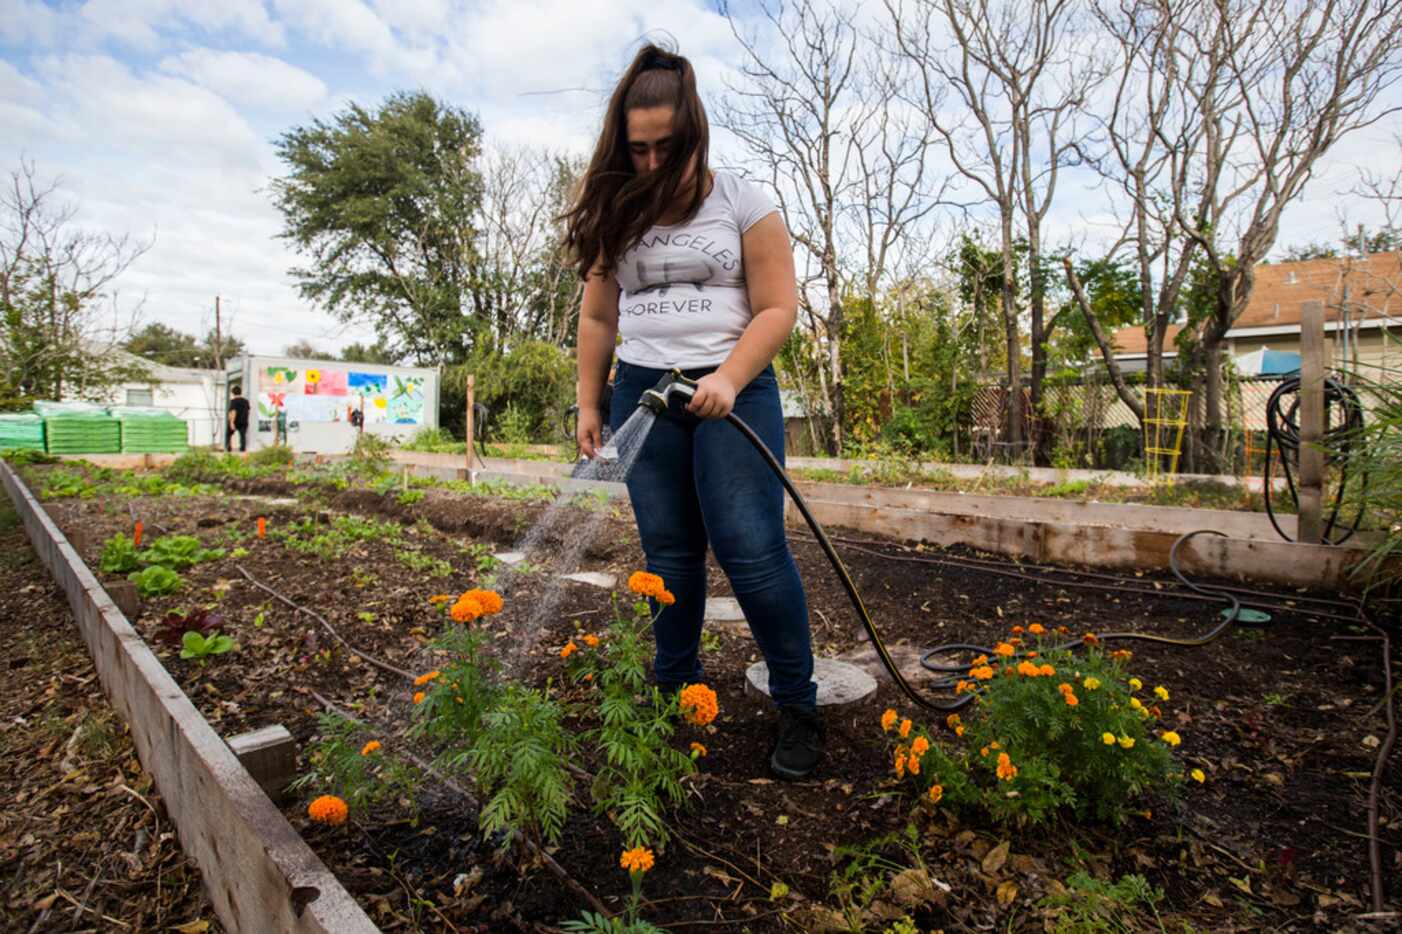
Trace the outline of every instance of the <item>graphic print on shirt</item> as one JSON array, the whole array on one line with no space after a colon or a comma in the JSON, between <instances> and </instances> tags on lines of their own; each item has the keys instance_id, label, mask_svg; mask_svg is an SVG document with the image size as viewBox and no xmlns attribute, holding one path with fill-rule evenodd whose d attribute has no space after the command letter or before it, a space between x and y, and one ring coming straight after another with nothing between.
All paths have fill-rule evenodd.
<instances>
[{"instance_id":1,"label":"graphic print on shirt","mask_svg":"<svg viewBox=\"0 0 1402 934\"><path fill-rule=\"evenodd\" d=\"M638 287L632 290L633 294L655 293L665 297L671 288L678 285L689 285L699 292L704 291L703 286L717 275L717 270L701 256L696 254L683 254L679 256L667 256L663 259L660 271L651 268L649 263L642 258L636 259L634 273Z\"/></svg>"}]
</instances>

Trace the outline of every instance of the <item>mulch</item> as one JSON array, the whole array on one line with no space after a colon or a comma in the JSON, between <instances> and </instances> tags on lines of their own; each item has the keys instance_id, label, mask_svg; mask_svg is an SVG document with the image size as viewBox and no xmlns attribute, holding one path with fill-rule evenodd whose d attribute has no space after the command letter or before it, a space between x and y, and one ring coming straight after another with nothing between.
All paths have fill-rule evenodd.
<instances>
[{"instance_id":1,"label":"mulch","mask_svg":"<svg viewBox=\"0 0 1402 934\"><path fill-rule=\"evenodd\" d=\"M1137 872L1165 892L1157 910L1170 930L1189 923L1199 930L1366 930L1369 868L1362 816L1381 718L1382 673L1376 645L1333 638L1361 634L1348 624L1307 615L1309 594L1277 593L1273 602L1296 602L1264 630L1236 629L1200 650L1135 644L1135 670L1170 690L1182 761L1210 776L1176 803L1147 800L1143 816L1120 828L1065 824L1037 829L963 823L946 813L915 819L920 867L935 887L885 885L915 858L899 841L913 808L893 787L878 718L885 706L916 712L887 680L870 701L828 714L827 758L813 780L782 784L766 772L774 719L767 705L745 693L743 673L758 651L744 627L712 626L703 658L722 713L713 725L678 736L703 741L709 751L672 844L647 877L645 917L668 928L767 931L831 927L841 907L874 931L907 914L924 930L1041 930L1051 917L1044 902L1078 868L1109 881ZM413 673L435 667L429 643L444 621L427 597L477 585L479 549L504 550L546 518L534 565L562 555L571 566L623 576L643 565L631 517L612 506L561 506L431 492L418 504L360 489L280 501L298 490L281 481L250 481L219 497L136 499L130 505L149 531L197 534L207 545L248 550L186 571L183 593L147 602L135 625L150 636L167 610L211 603L241 648L200 665L162 647L162 660L216 729L226 736L281 722L304 748L317 736L322 697L394 732L410 720L409 684L372 660ZM77 909L60 895L49 907L97 927L95 909L141 929L210 917L197 884L97 687L67 612L41 568L31 560L0 568L0 618L12 677L5 688L4 765L19 796L0 820L0 858L12 878L5 898L24 931L59 889L90 907ZM1186 598L1167 574L1130 575L1121 590L1079 587L1065 574L1046 582L989 573L1017 569L1011 560L890 541L838 547L888 646L909 653L954 640L989 644L1017 623L1190 636L1211 626L1220 607ZM427 787L417 811L400 806L336 829L308 823L304 795L284 805L289 818L381 927L399 930L530 929L578 916L582 906L539 867L523 867L482 840L461 799L446 788ZM560 684L559 647L578 634L603 628L612 611L608 592L555 580L544 570L510 577L506 610L486 625L510 671L533 685ZM260 514L274 528L298 518L345 513L397 522L405 543L452 566L447 576L431 579L400 560L402 545L362 542L337 559L301 554L250 535ZM615 831L581 804L553 857L613 909L630 891ZM793 546L810 602L815 651L828 656L859 653L864 645L847 598L817 546L796 532ZM103 539L132 525L125 501L61 500L50 509L66 532L79 532L86 560L95 568ZM1399 867L1397 779L1382 794L1384 860L1393 874ZM321 615L355 648L348 650L307 614L294 612L248 582L243 571ZM91 762L80 724L96 720L115 738ZM854 881L844 875L856 850L871 868ZM98 810L78 822L55 801ZM96 832L77 843L62 832L76 825ZM711 594L726 594L724 575L712 568ZM106 833L100 814L125 823Z\"/></svg>"}]
</instances>

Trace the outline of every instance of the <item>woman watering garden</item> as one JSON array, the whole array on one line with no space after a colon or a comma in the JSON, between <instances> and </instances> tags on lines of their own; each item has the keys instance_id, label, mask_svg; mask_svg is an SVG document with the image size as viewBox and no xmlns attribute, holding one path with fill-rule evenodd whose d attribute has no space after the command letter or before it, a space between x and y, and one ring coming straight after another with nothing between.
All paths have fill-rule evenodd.
<instances>
[{"instance_id":1,"label":"woman watering garden","mask_svg":"<svg viewBox=\"0 0 1402 934\"><path fill-rule=\"evenodd\" d=\"M792 250L784 220L765 193L751 182L708 168L708 123L689 60L650 44L638 53L611 95L597 145L568 218L567 240L585 283L578 332L578 442L583 455L593 458L601 447L605 417L615 432L636 409L640 396L675 367L697 384L689 401L675 399L653 428L626 480L649 571L662 577L676 602L655 609L655 679L664 691L703 679L699 651L706 596L706 553L708 544L727 577L767 663L780 721L770 767L782 778L809 776L822 756L823 725L817 712L806 596L785 536L783 486L756 450L724 417L734 412L783 460L783 418L772 360L795 325L797 300ZM618 361L609 413L602 412L600 402L616 347Z\"/></svg>"}]
</instances>

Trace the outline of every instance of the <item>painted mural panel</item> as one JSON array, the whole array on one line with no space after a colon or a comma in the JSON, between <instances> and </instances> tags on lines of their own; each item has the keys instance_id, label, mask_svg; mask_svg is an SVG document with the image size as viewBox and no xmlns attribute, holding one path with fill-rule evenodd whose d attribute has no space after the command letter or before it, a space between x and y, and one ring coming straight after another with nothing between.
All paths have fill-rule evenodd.
<instances>
[{"instance_id":1,"label":"painted mural panel","mask_svg":"<svg viewBox=\"0 0 1402 934\"><path fill-rule=\"evenodd\" d=\"M345 396L348 390L347 371L326 367L321 368L308 368L304 373L305 394L321 396Z\"/></svg>"},{"instance_id":2,"label":"painted mural panel","mask_svg":"<svg viewBox=\"0 0 1402 934\"><path fill-rule=\"evenodd\" d=\"M388 402L387 421L396 424L422 424L424 406L423 377L403 377L395 375L391 379L392 385Z\"/></svg>"}]
</instances>

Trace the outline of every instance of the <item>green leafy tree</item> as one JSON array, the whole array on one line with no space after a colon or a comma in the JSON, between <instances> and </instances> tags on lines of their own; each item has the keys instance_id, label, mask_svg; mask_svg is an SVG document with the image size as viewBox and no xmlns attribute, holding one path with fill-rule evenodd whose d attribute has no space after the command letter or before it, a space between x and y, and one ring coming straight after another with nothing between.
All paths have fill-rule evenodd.
<instances>
[{"instance_id":1,"label":"green leafy tree","mask_svg":"<svg viewBox=\"0 0 1402 934\"><path fill-rule=\"evenodd\" d=\"M304 338L284 347L283 354L288 357L302 359L325 360L337 360L337 355L320 349Z\"/></svg>"},{"instance_id":2,"label":"green leafy tree","mask_svg":"<svg viewBox=\"0 0 1402 934\"><path fill-rule=\"evenodd\" d=\"M221 335L217 340L213 329L209 330L202 342L194 336L159 322L152 322L135 331L123 343L121 348L133 355L165 366L201 369L216 368L216 361L226 361L247 351L243 341L232 335ZM219 352L216 356L216 342Z\"/></svg>"},{"instance_id":3,"label":"green leafy tree","mask_svg":"<svg viewBox=\"0 0 1402 934\"><path fill-rule=\"evenodd\" d=\"M382 342L368 344L354 342L343 347L336 358L346 362L367 363L385 365L393 365L399 363L399 357Z\"/></svg>"},{"instance_id":4,"label":"green leafy tree","mask_svg":"<svg viewBox=\"0 0 1402 934\"><path fill-rule=\"evenodd\" d=\"M443 105L424 92L399 92L372 111L354 102L331 118L288 130L274 144L289 174L272 182L273 201L284 216L283 234L309 263L292 271L302 295L343 321L368 320L391 352L425 364L461 361L482 321L474 318L464 300L471 290L476 249L474 215L481 198L482 181L475 164L483 134L478 119L467 111Z\"/></svg>"}]
</instances>

